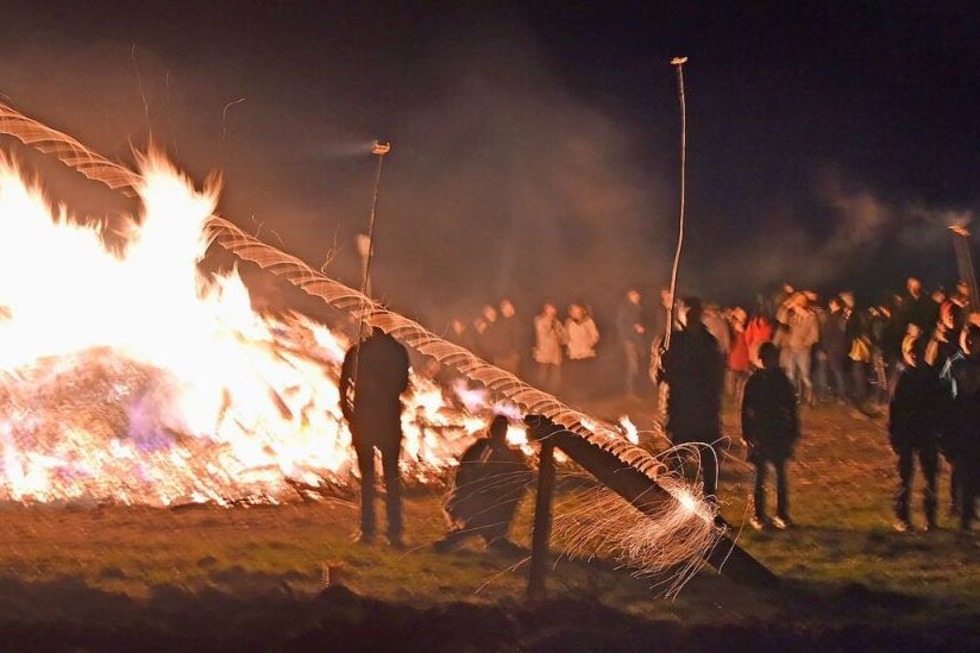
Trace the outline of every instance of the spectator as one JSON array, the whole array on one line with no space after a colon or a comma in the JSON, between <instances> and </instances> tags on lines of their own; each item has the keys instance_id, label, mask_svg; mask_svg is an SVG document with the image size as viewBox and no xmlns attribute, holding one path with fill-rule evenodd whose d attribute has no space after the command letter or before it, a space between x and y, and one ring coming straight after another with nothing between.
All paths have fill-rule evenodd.
<instances>
[{"instance_id":1,"label":"spectator","mask_svg":"<svg viewBox=\"0 0 980 653\"><path fill-rule=\"evenodd\" d=\"M749 352L750 361L754 367L761 367L761 362L758 355L759 349L763 343L772 341L775 329L772 321L768 318L762 305L758 305L752 316L748 321L746 325L745 336L746 342Z\"/></svg>"},{"instance_id":2,"label":"spectator","mask_svg":"<svg viewBox=\"0 0 980 653\"><path fill-rule=\"evenodd\" d=\"M823 387L828 388L835 398L842 401L847 397L845 374L848 351L845 329L847 324L844 312L844 304L840 298L834 296L828 303L828 310L824 315L824 321L817 320L820 331L820 348L825 357L828 380Z\"/></svg>"},{"instance_id":3,"label":"spectator","mask_svg":"<svg viewBox=\"0 0 980 653\"><path fill-rule=\"evenodd\" d=\"M789 352L787 358L789 363L788 374L791 382L797 389L799 400L811 406L815 402L811 374L811 363L812 349L819 339L819 327L816 315L810 308L806 294L798 292L789 303L789 309L787 314L788 326L784 342L784 349Z\"/></svg>"},{"instance_id":4,"label":"spectator","mask_svg":"<svg viewBox=\"0 0 980 653\"><path fill-rule=\"evenodd\" d=\"M547 303L542 306L542 312L534 318L535 336L535 346L533 352L533 358L537 366L537 381L541 389L554 394L559 393L561 385L562 346L566 343L567 337L564 326L557 316L557 310L553 304Z\"/></svg>"},{"instance_id":5,"label":"spectator","mask_svg":"<svg viewBox=\"0 0 980 653\"><path fill-rule=\"evenodd\" d=\"M589 395L592 388L593 364L596 357L596 352L595 348L599 341L600 336L594 321L582 305L572 304L569 308L569 316L565 323L565 330L567 338L567 363L565 383L566 391L569 397L577 401Z\"/></svg>"},{"instance_id":6,"label":"spectator","mask_svg":"<svg viewBox=\"0 0 980 653\"><path fill-rule=\"evenodd\" d=\"M399 460L402 436L400 417L402 408L400 396L409 386L409 359L406 349L392 337L375 327L371 335L349 349L342 364L339 386L341 410L349 425L361 477L361 523L360 542L371 542L375 536L375 449L380 453L386 494L388 536L391 546L402 548L401 485L399 471Z\"/></svg>"},{"instance_id":7,"label":"spectator","mask_svg":"<svg viewBox=\"0 0 980 653\"><path fill-rule=\"evenodd\" d=\"M478 351L479 355L485 360L489 362L494 362L500 354L501 349L500 334L497 309L491 305L485 305L482 310L482 314L478 321L477 336ZM478 325L482 324L482 328Z\"/></svg>"},{"instance_id":8,"label":"spectator","mask_svg":"<svg viewBox=\"0 0 980 653\"><path fill-rule=\"evenodd\" d=\"M968 532L975 517L977 496L980 492L980 327L970 324L964 332L962 351L950 362L949 369L950 389L953 402L951 426L945 444L945 453L953 468L956 505L954 507L958 509L961 529Z\"/></svg>"},{"instance_id":9,"label":"spectator","mask_svg":"<svg viewBox=\"0 0 980 653\"><path fill-rule=\"evenodd\" d=\"M748 446L747 458L756 468L754 496L754 515L749 523L758 531L771 525L781 530L792 524L789 514L789 495L786 471L786 462L792 455L794 446L800 435L800 429L794 389L786 375L779 365L779 354L773 343L764 343L759 350L762 368L753 373L746 384L741 410L742 436ZM775 517L770 521L767 515L765 486L770 464L775 470L777 496Z\"/></svg>"},{"instance_id":10,"label":"spectator","mask_svg":"<svg viewBox=\"0 0 980 653\"><path fill-rule=\"evenodd\" d=\"M494 365L514 374L519 374L521 361L522 341L522 330L513 303L505 297L500 303L499 317L495 325L496 332L495 345L496 349L493 361Z\"/></svg>"},{"instance_id":11,"label":"spectator","mask_svg":"<svg viewBox=\"0 0 980 653\"><path fill-rule=\"evenodd\" d=\"M663 377L668 386L666 431L674 445L692 444L699 455L705 496L710 500L715 500L718 472L718 453L716 447L721 437L720 416L725 364L716 341L701 321L702 311L699 298L687 297L680 305L683 328L672 336L670 348L663 354Z\"/></svg>"},{"instance_id":12,"label":"spectator","mask_svg":"<svg viewBox=\"0 0 980 653\"><path fill-rule=\"evenodd\" d=\"M643 348L644 335L646 331L642 321L641 296L638 290L631 289L627 292L626 299L619 307L616 321L617 331L623 347L625 362L625 388L628 398L638 398L636 384L640 368L640 359Z\"/></svg>"},{"instance_id":13,"label":"spectator","mask_svg":"<svg viewBox=\"0 0 980 653\"><path fill-rule=\"evenodd\" d=\"M746 333L747 313L743 308L737 307L731 311L730 322L732 335L731 348L727 358L728 368L728 380L726 384L730 395L740 404L742 400L744 385L751 371L751 364L749 354L749 349L746 339Z\"/></svg>"},{"instance_id":14,"label":"spectator","mask_svg":"<svg viewBox=\"0 0 980 653\"><path fill-rule=\"evenodd\" d=\"M914 458L918 457L920 469L924 477L923 502L927 530L936 530L938 455L942 405L944 401L943 390L937 370L925 362L926 338L909 336L902 348L904 352L904 367L899 375L890 404L889 421L889 441L898 458L899 485L895 497L894 509L896 518L895 529L901 532L914 530L910 515L910 500L914 470Z\"/></svg>"}]
</instances>

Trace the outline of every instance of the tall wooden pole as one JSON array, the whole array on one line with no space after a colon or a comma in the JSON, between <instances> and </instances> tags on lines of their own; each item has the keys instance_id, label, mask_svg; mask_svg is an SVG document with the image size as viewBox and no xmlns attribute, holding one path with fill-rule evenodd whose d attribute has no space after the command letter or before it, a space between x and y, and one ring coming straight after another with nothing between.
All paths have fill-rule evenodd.
<instances>
[{"instance_id":1,"label":"tall wooden pole","mask_svg":"<svg viewBox=\"0 0 980 653\"><path fill-rule=\"evenodd\" d=\"M683 64L687 62L687 57L675 57L670 63L676 67L681 117L680 183L680 198L678 238L672 268L669 289L670 295L663 347L665 351L669 349L674 318L675 297L679 264L684 238L686 193L686 105L683 72Z\"/></svg>"}]
</instances>

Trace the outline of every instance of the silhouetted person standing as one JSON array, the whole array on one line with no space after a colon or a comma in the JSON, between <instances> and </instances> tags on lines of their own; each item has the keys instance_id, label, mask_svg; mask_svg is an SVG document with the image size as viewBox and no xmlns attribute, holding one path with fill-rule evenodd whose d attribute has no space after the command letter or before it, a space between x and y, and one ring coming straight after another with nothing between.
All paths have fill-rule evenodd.
<instances>
[{"instance_id":1,"label":"silhouetted person standing","mask_svg":"<svg viewBox=\"0 0 980 653\"><path fill-rule=\"evenodd\" d=\"M896 530L903 532L913 530L910 514L910 508L915 456L918 460L924 478L923 501L927 530L937 529L937 482L939 467L939 441L945 404L944 389L937 370L925 362L926 338L910 337L902 344L904 367L898 377L890 404L889 419L889 438L892 449L898 456L899 485L895 498Z\"/></svg>"},{"instance_id":2,"label":"silhouetted person standing","mask_svg":"<svg viewBox=\"0 0 980 653\"><path fill-rule=\"evenodd\" d=\"M794 446L800 435L800 428L795 390L785 372L779 365L779 351L773 343L767 341L759 347L759 356L762 368L754 372L746 382L741 409L742 435L749 447L747 459L756 467L754 498L754 516L751 521L753 528L760 529L771 525L782 530L790 525L788 487L785 462L792 456ZM776 516L771 522L767 516L765 487L770 464L775 471L777 500L776 507Z\"/></svg>"},{"instance_id":3,"label":"silhouetted person standing","mask_svg":"<svg viewBox=\"0 0 980 653\"><path fill-rule=\"evenodd\" d=\"M705 497L714 497L717 489L718 461L715 445L721 439L721 424L720 419L725 363L716 341L701 321L702 311L700 298L687 297L680 304L683 329L673 334L669 348L663 355L663 380L668 386L666 431L674 445L698 443L703 479Z\"/></svg>"},{"instance_id":4,"label":"silhouetted person standing","mask_svg":"<svg viewBox=\"0 0 980 653\"><path fill-rule=\"evenodd\" d=\"M953 406L951 419L952 423L946 438L946 452L953 469L957 505L960 515L960 526L962 530L969 530L975 517L977 499L980 494L980 327L970 324L963 335L963 350L949 362Z\"/></svg>"},{"instance_id":5,"label":"silhouetted person standing","mask_svg":"<svg viewBox=\"0 0 980 653\"><path fill-rule=\"evenodd\" d=\"M374 505L375 491L375 448L381 453L383 477L386 491L388 536L392 545L400 547L402 534L401 495L399 468L399 459L402 436L400 419L401 409L400 395L409 387L409 359L406 349L392 337L375 327L370 336L348 350L343 362L339 385L341 409L349 424L361 478L361 541L370 542L376 534Z\"/></svg>"}]
</instances>

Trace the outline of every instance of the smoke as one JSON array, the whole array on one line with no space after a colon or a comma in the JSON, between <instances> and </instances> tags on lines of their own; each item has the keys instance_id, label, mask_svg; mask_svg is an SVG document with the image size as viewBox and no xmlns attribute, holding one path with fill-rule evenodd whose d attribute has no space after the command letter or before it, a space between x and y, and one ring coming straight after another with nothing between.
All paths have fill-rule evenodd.
<instances>
[{"instance_id":1,"label":"smoke","mask_svg":"<svg viewBox=\"0 0 980 653\"><path fill-rule=\"evenodd\" d=\"M734 302L747 302L753 289L762 291L786 281L799 288L815 288L825 295L855 288L868 301L877 301L881 292L902 290L906 276L917 275L930 287L949 284L957 275L949 232L949 226L970 224L971 212L930 207L920 200L889 198L883 193L851 179L841 169L826 167L813 175L805 200L766 209L764 226L729 248L730 254L712 266L694 271L695 282L709 287Z\"/></svg>"},{"instance_id":2,"label":"smoke","mask_svg":"<svg viewBox=\"0 0 980 653\"><path fill-rule=\"evenodd\" d=\"M524 21L505 9L455 8L436 20L409 20L398 12L365 7L339 10L333 22L307 9L280 10L270 5L240 25L215 8L153 20L138 8L87 22L84 39L68 20L37 25L0 44L0 92L16 107L74 135L104 154L127 161L151 137L197 180L219 169L225 182L219 210L245 228L348 283L359 286L360 264L353 237L366 229L378 160L368 152L376 139L391 140L380 187L373 289L386 302L439 330L452 316L473 317L481 305L509 295L526 318L543 302L592 304L601 328L611 329L615 304L629 285L652 291L666 284L676 232L678 120L668 56L652 110L632 113L571 79ZM706 87L732 76L694 58L688 92L692 110L687 249L682 260L681 289L724 301L740 301L782 280L818 288L866 281L869 288L905 271L943 280L947 237L940 212L910 198L889 198L840 167L816 172L805 189L732 197L699 167L718 144L698 136L713 129L703 108L715 99ZM54 197L81 211L104 211L105 191L55 171L56 165L33 158L45 177L59 180ZM245 267L246 278L265 303L296 302L297 296Z\"/></svg>"}]
</instances>

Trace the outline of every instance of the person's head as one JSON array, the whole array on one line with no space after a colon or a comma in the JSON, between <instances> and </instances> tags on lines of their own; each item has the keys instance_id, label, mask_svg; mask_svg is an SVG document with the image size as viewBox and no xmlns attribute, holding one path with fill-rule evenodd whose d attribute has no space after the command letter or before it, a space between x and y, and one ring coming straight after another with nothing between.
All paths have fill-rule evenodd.
<instances>
[{"instance_id":1,"label":"person's head","mask_svg":"<svg viewBox=\"0 0 980 653\"><path fill-rule=\"evenodd\" d=\"M767 341L760 345L758 353L761 364L764 369L775 369L779 363L779 352L776 346L771 342Z\"/></svg>"},{"instance_id":2,"label":"person's head","mask_svg":"<svg viewBox=\"0 0 980 653\"><path fill-rule=\"evenodd\" d=\"M641 296L639 291L635 289L630 289L627 293L627 298L630 303L635 304L640 304Z\"/></svg>"},{"instance_id":3,"label":"person's head","mask_svg":"<svg viewBox=\"0 0 980 653\"><path fill-rule=\"evenodd\" d=\"M947 298L946 292L943 288L939 287L932 292L931 297L934 302L938 304L942 304Z\"/></svg>"},{"instance_id":4,"label":"person's head","mask_svg":"<svg viewBox=\"0 0 980 653\"><path fill-rule=\"evenodd\" d=\"M542 313L549 318L553 318L557 316L557 309L553 304L549 303L545 303L542 309Z\"/></svg>"},{"instance_id":5,"label":"person's head","mask_svg":"<svg viewBox=\"0 0 980 653\"><path fill-rule=\"evenodd\" d=\"M794 294L795 290L794 286L787 282L784 282L781 289L782 289L783 294L788 295Z\"/></svg>"},{"instance_id":6,"label":"person's head","mask_svg":"<svg viewBox=\"0 0 980 653\"><path fill-rule=\"evenodd\" d=\"M810 300L806 292L800 292L795 295L793 302L794 307L803 310L807 309L810 303Z\"/></svg>"},{"instance_id":7,"label":"person's head","mask_svg":"<svg viewBox=\"0 0 980 653\"><path fill-rule=\"evenodd\" d=\"M965 354L973 361L980 361L980 327L975 324L971 324L964 330L961 342L961 346Z\"/></svg>"},{"instance_id":8,"label":"person's head","mask_svg":"<svg viewBox=\"0 0 980 653\"><path fill-rule=\"evenodd\" d=\"M959 297L964 298L969 297L969 285L965 281L961 280L956 282L956 293Z\"/></svg>"},{"instance_id":9,"label":"person's head","mask_svg":"<svg viewBox=\"0 0 980 653\"><path fill-rule=\"evenodd\" d=\"M577 321L581 321L585 316L585 312L582 306L577 304L571 304L568 309L569 315L573 320Z\"/></svg>"},{"instance_id":10,"label":"person's head","mask_svg":"<svg viewBox=\"0 0 980 653\"><path fill-rule=\"evenodd\" d=\"M492 323L496 321L497 317L497 312L495 308L491 305L485 305L482 310L483 317L488 323Z\"/></svg>"},{"instance_id":11,"label":"person's head","mask_svg":"<svg viewBox=\"0 0 980 653\"><path fill-rule=\"evenodd\" d=\"M489 437L492 443L504 445L506 444L506 438L509 425L509 421L507 417L503 415L495 415L489 427Z\"/></svg>"},{"instance_id":12,"label":"person's head","mask_svg":"<svg viewBox=\"0 0 980 653\"><path fill-rule=\"evenodd\" d=\"M906 282L906 288L908 292L911 297L916 298L921 294L922 287L921 282L918 278L914 277L909 277Z\"/></svg>"},{"instance_id":13,"label":"person's head","mask_svg":"<svg viewBox=\"0 0 980 653\"><path fill-rule=\"evenodd\" d=\"M741 307L733 307L730 312L731 321L736 324L740 325L744 325L747 320L747 312Z\"/></svg>"},{"instance_id":14,"label":"person's head","mask_svg":"<svg viewBox=\"0 0 980 653\"><path fill-rule=\"evenodd\" d=\"M842 303L840 299L836 297L832 297L828 302L828 308L831 313L835 313L841 310L842 306Z\"/></svg>"},{"instance_id":15,"label":"person's head","mask_svg":"<svg viewBox=\"0 0 980 653\"><path fill-rule=\"evenodd\" d=\"M451 321L451 328L454 333L458 335L465 331L466 326L461 320L457 318L453 318Z\"/></svg>"},{"instance_id":16,"label":"person's head","mask_svg":"<svg viewBox=\"0 0 980 653\"><path fill-rule=\"evenodd\" d=\"M840 298L844 307L852 310L855 306L855 297L853 291L845 291L840 294Z\"/></svg>"},{"instance_id":17,"label":"person's head","mask_svg":"<svg viewBox=\"0 0 980 653\"><path fill-rule=\"evenodd\" d=\"M927 338L921 337L921 333L910 333L904 337L902 344L902 355L904 363L910 367L916 367L925 360L927 344Z\"/></svg>"},{"instance_id":18,"label":"person's head","mask_svg":"<svg viewBox=\"0 0 980 653\"><path fill-rule=\"evenodd\" d=\"M499 309L500 307L500 315L505 318L510 318L514 316L516 312L515 308L513 304L509 298L505 298L500 301Z\"/></svg>"},{"instance_id":19,"label":"person's head","mask_svg":"<svg viewBox=\"0 0 980 653\"><path fill-rule=\"evenodd\" d=\"M703 314L703 310L701 301L699 297L691 296L681 299L681 304L680 319L685 328L689 328L693 325L697 324L701 321Z\"/></svg>"},{"instance_id":20,"label":"person's head","mask_svg":"<svg viewBox=\"0 0 980 653\"><path fill-rule=\"evenodd\" d=\"M940 307L939 320L938 322L941 327L947 331L953 329L955 325L954 304L950 301L944 301Z\"/></svg>"},{"instance_id":21,"label":"person's head","mask_svg":"<svg viewBox=\"0 0 980 653\"><path fill-rule=\"evenodd\" d=\"M669 309L672 305L672 294L669 288L665 288L660 291L660 297L662 306Z\"/></svg>"}]
</instances>

